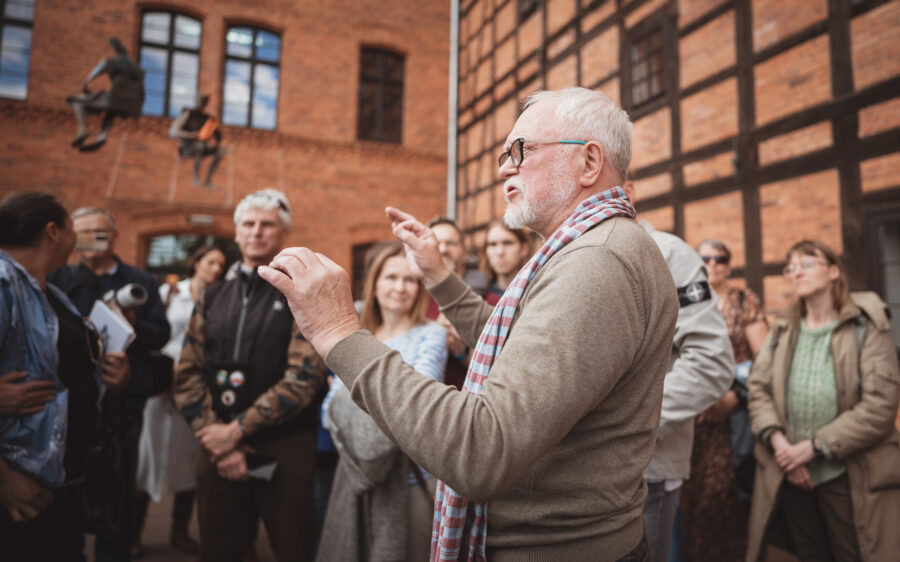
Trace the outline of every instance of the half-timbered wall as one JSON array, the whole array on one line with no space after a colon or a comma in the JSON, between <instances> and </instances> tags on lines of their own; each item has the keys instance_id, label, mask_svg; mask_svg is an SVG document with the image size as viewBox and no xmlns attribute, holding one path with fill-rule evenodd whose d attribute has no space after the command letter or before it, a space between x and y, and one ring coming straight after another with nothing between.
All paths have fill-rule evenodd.
<instances>
[{"instance_id":1,"label":"half-timbered wall","mask_svg":"<svg viewBox=\"0 0 900 562\"><path fill-rule=\"evenodd\" d=\"M630 175L636 184L639 216L686 239L692 245L708 237L721 238L732 250L735 277L763 295L770 311L789 298L787 285L780 274L786 249L802 238L820 238L844 254L854 288L873 287L884 290L873 220L900 208L900 0L541 0L463 0L460 9L460 58L458 140L458 214L474 243L481 243L485 223L504 212L502 184L496 177L496 158L527 94L536 89L555 89L577 85L602 90L626 109L634 122L634 148ZM531 14L521 10L537 3Z\"/></svg>"}]
</instances>

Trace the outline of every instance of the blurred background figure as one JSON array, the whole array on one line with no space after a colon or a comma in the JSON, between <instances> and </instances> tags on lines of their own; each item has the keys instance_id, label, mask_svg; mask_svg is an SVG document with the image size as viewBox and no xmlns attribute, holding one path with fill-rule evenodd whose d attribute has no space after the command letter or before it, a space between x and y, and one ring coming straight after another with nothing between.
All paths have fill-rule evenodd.
<instances>
[{"instance_id":1,"label":"blurred background figure","mask_svg":"<svg viewBox=\"0 0 900 562\"><path fill-rule=\"evenodd\" d=\"M322 408L323 425L330 431L339 453L339 460L328 506L317 559L323 562L339 560L426 560L429 552L433 517L433 494L437 480L411 462L377 427L370 417L352 402L349 392L340 380L334 377ZM439 324L425 320L429 297L420 278L413 274L400 243L392 241L373 260L364 284L364 302L361 317L362 326L390 347L400 352L403 359L424 376L441 381L447 353L445 329Z\"/></svg>"},{"instance_id":2,"label":"blurred background figure","mask_svg":"<svg viewBox=\"0 0 900 562\"><path fill-rule=\"evenodd\" d=\"M101 355L99 337L63 293L46 280L49 273L65 265L77 239L68 212L53 196L37 192L15 193L0 202L0 382L0 457L0 522L4 560L26 560L83 561L84 531L87 527L83 500L88 458L96 446L99 415L98 403L102 387L110 394L125 389L131 372L124 352ZM18 452L7 446L11 439L15 445L35 444L35 448Z\"/></svg>"},{"instance_id":3,"label":"blurred background figure","mask_svg":"<svg viewBox=\"0 0 900 562\"><path fill-rule=\"evenodd\" d=\"M772 331L754 363L749 380L749 406L753 432L760 440L754 451L759 465L755 480L746 560L756 560L764 541L796 553L801 560L895 560L900 549L900 469L900 435L894 425L898 404L898 366L885 303L873 292L849 294L846 273L834 250L819 241L804 240L791 247L786 256L785 276L790 280L796 300L772 325Z\"/></svg>"},{"instance_id":4,"label":"blurred background figure","mask_svg":"<svg viewBox=\"0 0 900 562\"><path fill-rule=\"evenodd\" d=\"M187 534L192 513L196 483L194 471L194 459L197 451L198 443L194 433L174 404L172 394L169 390L148 400L144 412L144 423L139 445L138 480L138 492L135 539L131 557L138 558L144 554L141 537L150 499L159 502L166 492L175 494L172 512L170 543L179 550L188 553L197 552L197 542ZM209 285L223 277L226 259L224 253L213 245L203 245L189 257L187 277L173 285L163 284L159 291L171 329L171 338L161 351L177 362L183 346L187 324L195 303Z\"/></svg>"},{"instance_id":5,"label":"blurred background figure","mask_svg":"<svg viewBox=\"0 0 900 562\"><path fill-rule=\"evenodd\" d=\"M146 400L170 384L169 365L161 372L158 350L168 341L170 328L157 289L156 279L145 271L122 261L116 254L115 249L118 233L114 216L106 209L95 207L81 207L72 213L73 227L80 240L75 250L79 263L68 265L54 272L48 280L64 291L82 316L89 316L95 302L104 299L104 295L132 284L140 285L147 296L146 302L130 309L122 309L123 314L133 326L135 338L126 351L131 375L123 392L106 394L103 399L101 428L118 452L114 469L115 481L109 484L112 500L116 507L116 516L108 517L116 523L96 533L95 562L117 562L129 560L135 526L136 480L139 438L143 421L143 410Z\"/></svg>"},{"instance_id":6,"label":"blurred background figure","mask_svg":"<svg viewBox=\"0 0 900 562\"><path fill-rule=\"evenodd\" d=\"M682 493L682 545L683 559L688 561L717 560L724 562L742 560L746 549L746 529L750 506L754 466L752 455L753 438L750 430L746 402L746 381L750 363L763 344L768 328L759 297L749 289L740 289L729 285L731 251L719 240L704 240L696 248L708 271L708 282L718 297L718 308L725 320L736 364L736 378L731 387L719 401L697 417L694 430L694 441L691 460L691 478L685 482Z\"/></svg>"},{"instance_id":7,"label":"blurred background figure","mask_svg":"<svg viewBox=\"0 0 900 562\"><path fill-rule=\"evenodd\" d=\"M494 219L487 225L487 232L483 249L485 264L490 280L489 290L485 300L492 304L496 304L510 283L531 255L530 237L523 229L511 229L500 219Z\"/></svg>"}]
</instances>

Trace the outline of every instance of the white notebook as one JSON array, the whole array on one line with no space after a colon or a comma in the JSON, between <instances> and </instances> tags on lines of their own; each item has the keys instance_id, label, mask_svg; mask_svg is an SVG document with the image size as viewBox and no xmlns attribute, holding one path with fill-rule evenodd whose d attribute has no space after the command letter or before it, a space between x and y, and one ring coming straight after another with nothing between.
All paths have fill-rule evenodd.
<instances>
[{"instance_id":1,"label":"white notebook","mask_svg":"<svg viewBox=\"0 0 900 562\"><path fill-rule=\"evenodd\" d=\"M135 333L133 327L119 312L115 311L98 299L94 304L90 314L89 319L99 331L104 353L110 352L125 351L135 338Z\"/></svg>"}]
</instances>

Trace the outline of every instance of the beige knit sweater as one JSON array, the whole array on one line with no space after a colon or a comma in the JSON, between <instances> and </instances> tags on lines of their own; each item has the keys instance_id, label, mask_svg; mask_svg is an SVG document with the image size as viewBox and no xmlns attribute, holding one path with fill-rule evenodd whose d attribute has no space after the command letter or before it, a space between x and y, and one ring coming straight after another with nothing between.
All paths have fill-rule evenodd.
<instances>
[{"instance_id":1,"label":"beige knit sweater","mask_svg":"<svg viewBox=\"0 0 900 562\"><path fill-rule=\"evenodd\" d=\"M668 364L678 306L674 284L656 244L633 219L615 218L603 222L556 253L534 277L521 301L506 343L478 397L418 376L395 352L364 331L354 333L335 345L325 362L349 387L353 398L412 459L473 501L488 502L488 554L491 561L520 560L614 560L634 549L643 534L642 511L646 490L642 475L652 456L659 420L663 380ZM492 308L453 275L430 290L468 345L473 347Z\"/></svg>"}]
</instances>

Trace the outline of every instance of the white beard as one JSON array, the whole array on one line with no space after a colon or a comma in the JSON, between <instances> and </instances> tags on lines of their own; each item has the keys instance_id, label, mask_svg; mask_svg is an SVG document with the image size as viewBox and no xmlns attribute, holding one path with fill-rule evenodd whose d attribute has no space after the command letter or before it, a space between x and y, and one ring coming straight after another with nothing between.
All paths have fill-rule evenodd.
<instances>
[{"instance_id":1,"label":"white beard","mask_svg":"<svg viewBox=\"0 0 900 562\"><path fill-rule=\"evenodd\" d=\"M521 200L516 208L507 200L508 204L503 217L504 222L509 228L516 229L527 227L534 229L539 227L541 221L550 217L543 215L551 215L556 212L569 196L568 190L563 188L567 183L572 182L571 173L568 162L559 159L550 172L550 185L554 187L547 193L542 201L530 201L528 195L529 189L517 175L506 180L504 188L510 185L518 190Z\"/></svg>"}]
</instances>

